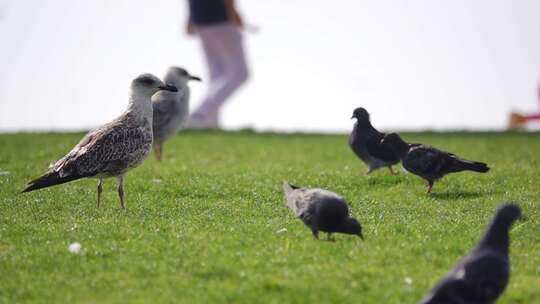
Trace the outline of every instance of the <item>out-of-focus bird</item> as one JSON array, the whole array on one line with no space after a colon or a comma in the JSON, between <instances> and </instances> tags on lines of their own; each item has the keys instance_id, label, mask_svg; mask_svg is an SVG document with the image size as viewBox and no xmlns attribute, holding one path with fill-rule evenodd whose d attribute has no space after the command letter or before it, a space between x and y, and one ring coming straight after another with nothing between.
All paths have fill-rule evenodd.
<instances>
[{"instance_id":1,"label":"out-of-focus bird","mask_svg":"<svg viewBox=\"0 0 540 304\"><path fill-rule=\"evenodd\" d=\"M319 230L328 233L328 239L331 240L331 234L335 232L350 234L356 235L363 239L362 228L359 222L355 219L349 216L349 210L346 201L340 196L335 193L326 190L315 188L304 188L291 185L287 182L283 182L283 187L286 199L286 204L294 213L298 217L310 228L314 237L319 239Z\"/></svg>"},{"instance_id":2,"label":"out-of-focus bird","mask_svg":"<svg viewBox=\"0 0 540 304\"><path fill-rule=\"evenodd\" d=\"M370 115L365 109L360 107L355 109L351 118L352 119L356 118L357 120L349 137L349 144L354 153L368 166L367 174L368 174L382 167L388 167L391 173L394 174L391 166L399 163L400 159L397 153L387 145L381 143L381 141L385 135L385 133L380 132L373 127L370 121Z\"/></svg>"},{"instance_id":3,"label":"out-of-focus bird","mask_svg":"<svg viewBox=\"0 0 540 304\"><path fill-rule=\"evenodd\" d=\"M87 177L94 177L98 179L97 190L97 206L99 208L103 179L109 177L118 177L118 191L121 207L124 208L124 175L131 169L141 164L151 151L153 139L152 130L152 108L151 97L160 90L177 91L176 87L164 83L154 75L148 74L142 74L131 82L128 108L122 115L110 122L88 133L69 153L52 165L44 175L30 182L27 188L22 191L27 192Z\"/></svg>"},{"instance_id":4,"label":"out-of-focus bird","mask_svg":"<svg viewBox=\"0 0 540 304\"><path fill-rule=\"evenodd\" d=\"M168 69L163 82L173 85L178 88L178 92L165 91L161 91L152 96L153 114L153 124L154 146L155 154L158 161L162 160L163 148L164 142L171 136L177 133L181 128L188 118L189 110L190 89L187 82L191 80L202 81L199 77L191 75L184 69L179 67L172 67Z\"/></svg>"},{"instance_id":5,"label":"out-of-focus bird","mask_svg":"<svg viewBox=\"0 0 540 304\"><path fill-rule=\"evenodd\" d=\"M439 150L430 146L419 144L410 144L403 141L399 135L395 133L391 133L383 137L382 144L391 146L400 157L404 168L408 171L423 178L427 181L427 192L431 193L434 182L440 179L446 174L464 171L471 171L483 173L488 172L490 168L484 163L462 159L451 153Z\"/></svg>"},{"instance_id":6,"label":"out-of-focus bird","mask_svg":"<svg viewBox=\"0 0 540 304\"><path fill-rule=\"evenodd\" d=\"M425 304L438 304L442 303L451 304L469 303L482 304L494 303L498 297L502 294L508 283L510 275L509 248L509 230L514 222L521 217L521 209L515 204L504 204L498 210L493 220L478 245L453 268L431 291L420 303Z\"/></svg>"}]
</instances>

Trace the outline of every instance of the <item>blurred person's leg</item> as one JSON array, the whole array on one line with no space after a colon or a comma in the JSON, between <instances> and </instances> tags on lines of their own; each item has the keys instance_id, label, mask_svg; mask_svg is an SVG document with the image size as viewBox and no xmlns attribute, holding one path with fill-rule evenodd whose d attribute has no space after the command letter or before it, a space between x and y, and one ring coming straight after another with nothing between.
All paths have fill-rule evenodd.
<instances>
[{"instance_id":1,"label":"blurred person's leg","mask_svg":"<svg viewBox=\"0 0 540 304\"><path fill-rule=\"evenodd\" d=\"M538 114L534 114L526 115L525 117L527 121L532 120L540 120L540 113L536 113Z\"/></svg>"},{"instance_id":2,"label":"blurred person's leg","mask_svg":"<svg viewBox=\"0 0 540 304\"><path fill-rule=\"evenodd\" d=\"M215 128L219 127L219 115L220 109L224 102L248 79L248 70L243 45L243 38L239 28L231 23L222 24L202 27L198 28L197 31L201 39L209 70L210 76L210 82L206 93L200 105L194 112L190 118L190 126L196 128Z\"/></svg>"}]
</instances>

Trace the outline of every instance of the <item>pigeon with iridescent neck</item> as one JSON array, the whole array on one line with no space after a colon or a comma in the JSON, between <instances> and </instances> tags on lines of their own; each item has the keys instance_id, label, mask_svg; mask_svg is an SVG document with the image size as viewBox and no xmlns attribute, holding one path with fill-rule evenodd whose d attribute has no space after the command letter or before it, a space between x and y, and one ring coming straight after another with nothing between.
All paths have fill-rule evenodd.
<instances>
[{"instance_id":1,"label":"pigeon with iridescent neck","mask_svg":"<svg viewBox=\"0 0 540 304\"><path fill-rule=\"evenodd\" d=\"M352 150L368 167L367 175L368 174L382 167L387 167L393 175L392 165L398 164L400 160L398 155L387 145L381 143L381 141L385 135L385 133L380 132L371 125L369 113L365 109L360 107L354 110L352 119L356 118L357 120L349 137L349 145Z\"/></svg>"}]
</instances>

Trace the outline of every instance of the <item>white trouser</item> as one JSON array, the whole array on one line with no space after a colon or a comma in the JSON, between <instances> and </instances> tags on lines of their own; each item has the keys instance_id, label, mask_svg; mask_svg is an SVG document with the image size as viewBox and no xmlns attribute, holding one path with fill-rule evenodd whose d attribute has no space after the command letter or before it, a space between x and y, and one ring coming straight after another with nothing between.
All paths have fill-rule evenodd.
<instances>
[{"instance_id":1,"label":"white trouser","mask_svg":"<svg viewBox=\"0 0 540 304\"><path fill-rule=\"evenodd\" d=\"M236 25L227 22L208 26L199 26L195 29L200 37L208 66L210 76L208 89L199 106L194 115L200 115L204 117L217 117L220 107L232 93L248 79L248 72L243 45L243 39L241 31Z\"/></svg>"}]
</instances>

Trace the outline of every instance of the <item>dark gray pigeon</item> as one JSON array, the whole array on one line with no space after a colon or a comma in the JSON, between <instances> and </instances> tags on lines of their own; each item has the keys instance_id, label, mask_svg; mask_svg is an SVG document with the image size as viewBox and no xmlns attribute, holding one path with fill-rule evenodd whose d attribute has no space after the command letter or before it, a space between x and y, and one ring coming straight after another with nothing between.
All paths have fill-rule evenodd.
<instances>
[{"instance_id":1,"label":"dark gray pigeon","mask_svg":"<svg viewBox=\"0 0 540 304\"><path fill-rule=\"evenodd\" d=\"M354 153L368 166L367 174L368 174L382 167L388 167L391 173L394 174L391 166L399 163L400 159L397 153L387 145L381 144L381 141L385 135L385 133L380 132L373 127L370 121L370 115L365 109L360 107L354 110L353 115L351 119L357 119L349 138L349 144Z\"/></svg>"},{"instance_id":2,"label":"dark gray pigeon","mask_svg":"<svg viewBox=\"0 0 540 304\"><path fill-rule=\"evenodd\" d=\"M494 303L503 292L508 283L510 274L509 251L509 230L515 220L521 217L521 210L519 206L512 204L504 204L498 210L493 220L479 244L452 269L431 291L420 303L425 304L439 304L443 303L450 304L468 303L483 304Z\"/></svg>"},{"instance_id":3,"label":"dark gray pigeon","mask_svg":"<svg viewBox=\"0 0 540 304\"><path fill-rule=\"evenodd\" d=\"M465 171L471 171L483 173L488 172L490 168L484 163L462 159L451 153L439 150L430 146L419 144L409 144L402 140L398 134L394 133L390 133L384 137L381 143L392 147L400 157L404 168L408 171L423 178L428 182L427 187L427 192L431 193L432 188L435 181L442 178L445 174Z\"/></svg>"},{"instance_id":4,"label":"dark gray pigeon","mask_svg":"<svg viewBox=\"0 0 540 304\"><path fill-rule=\"evenodd\" d=\"M335 193L326 190L315 188L303 188L291 185L287 182L284 182L283 187L285 194L287 206L311 229L314 237L318 239L319 231L328 232L328 240L331 240L331 234L335 232L357 235L363 239L361 224L355 219L349 216L349 212L347 204L343 198Z\"/></svg>"}]
</instances>

